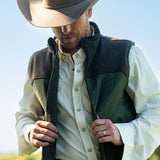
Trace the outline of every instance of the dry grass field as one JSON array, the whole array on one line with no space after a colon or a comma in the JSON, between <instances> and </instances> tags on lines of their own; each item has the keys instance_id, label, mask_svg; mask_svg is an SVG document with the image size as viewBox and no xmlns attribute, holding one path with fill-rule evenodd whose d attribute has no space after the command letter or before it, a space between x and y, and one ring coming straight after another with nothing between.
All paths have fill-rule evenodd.
<instances>
[{"instance_id":1,"label":"dry grass field","mask_svg":"<svg viewBox=\"0 0 160 160\"><path fill-rule=\"evenodd\" d=\"M32 155L28 156L21 157L17 155L0 155L0 160L41 160L41 154L39 151L38 153L30 154Z\"/></svg>"},{"instance_id":2,"label":"dry grass field","mask_svg":"<svg viewBox=\"0 0 160 160\"><path fill-rule=\"evenodd\" d=\"M0 160L41 160L41 152L38 152L34 153L29 156L27 156L21 157L17 155L0 155ZM160 146L154 153L148 160L160 160Z\"/></svg>"}]
</instances>

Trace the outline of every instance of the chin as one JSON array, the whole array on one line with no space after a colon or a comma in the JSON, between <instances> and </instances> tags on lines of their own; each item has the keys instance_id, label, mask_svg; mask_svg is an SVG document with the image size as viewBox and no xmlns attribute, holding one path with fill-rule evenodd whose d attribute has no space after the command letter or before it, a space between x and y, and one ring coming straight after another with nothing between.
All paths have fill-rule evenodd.
<instances>
[{"instance_id":1,"label":"chin","mask_svg":"<svg viewBox=\"0 0 160 160\"><path fill-rule=\"evenodd\" d=\"M75 43L77 44L68 43L68 44L63 45L64 48L68 50L72 50L78 48L79 48L79 44Z\"/></svg>"}]
</instances>

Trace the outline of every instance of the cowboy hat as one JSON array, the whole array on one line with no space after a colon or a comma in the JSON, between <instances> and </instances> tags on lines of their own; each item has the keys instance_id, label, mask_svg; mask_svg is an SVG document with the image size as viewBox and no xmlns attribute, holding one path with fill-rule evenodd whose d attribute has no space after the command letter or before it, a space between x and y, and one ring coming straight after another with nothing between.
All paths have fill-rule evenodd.
<instances>
[{"instance_id":1,"label":"cowboy hat","mask_svg":"<svg viewBox=\"0 0 160 160\"><path fill-rule=\"evenodd\" d=\"M79 19L84 12L95 4L98 0L17 0L17 5L18 3L19 8L24 16L29 22L35 26L40 27L55 27L68 25L73 23Z\"/></svg>"}]
</instances>

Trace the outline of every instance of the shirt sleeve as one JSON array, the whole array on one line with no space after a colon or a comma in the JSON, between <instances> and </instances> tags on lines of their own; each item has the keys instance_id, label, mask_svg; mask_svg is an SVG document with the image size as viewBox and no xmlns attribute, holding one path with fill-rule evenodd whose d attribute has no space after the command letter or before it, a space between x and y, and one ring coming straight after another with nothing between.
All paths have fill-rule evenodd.
<instances>
[{"instance_id":1,"label":"shirt sleeve","mask_svg":"<svg viewBox=\"0 0 160 160\"><path fill-rule=\"evenodd\" d=\"M133 46L130 51L129 58L129 64L130 68L129 79L128 85L126 89L134 104L138 117L134 120L128 123L115 124L118 128L120 132L122 139L124 143L124 151L122 160L136 160L134 159L140 160L149 158L154 151L160 143L160 84L158 80L153 73L150 67L141 51L135 46Z\"/></svg>"},{"instance_id":2,"label":"shirt sleeve","mask_svg":"<svg viewBox=\"0 0 160 160\"><path fill-rule=\"evenodd\" d=\"M28 138L28 134L32 127L33 127L37 120L43 120L44 118L43 114L43 110L34 92L29 78L28 77L24 87L24 94L22 99L20 102L20 111L16 113L16 129L18 140L18 149L20 156L28 155L37 150L39 148L31 144Z\"/></svg>"}]
</instances>

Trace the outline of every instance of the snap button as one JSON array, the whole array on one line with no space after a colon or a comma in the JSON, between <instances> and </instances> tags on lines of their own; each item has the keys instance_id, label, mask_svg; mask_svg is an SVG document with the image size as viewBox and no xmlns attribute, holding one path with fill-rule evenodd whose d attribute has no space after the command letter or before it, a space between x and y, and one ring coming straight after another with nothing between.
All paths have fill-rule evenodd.
<instances>
[{"instance_id":1,"label":"snap button","mask_svg":"<svg viewBox=\"0 0 160 160\"><path fill-rule=\"evenodd\" d=\"M81 129L83 133L84 132L87 130L84 128Z\"/></svg>"}]
</instances>

